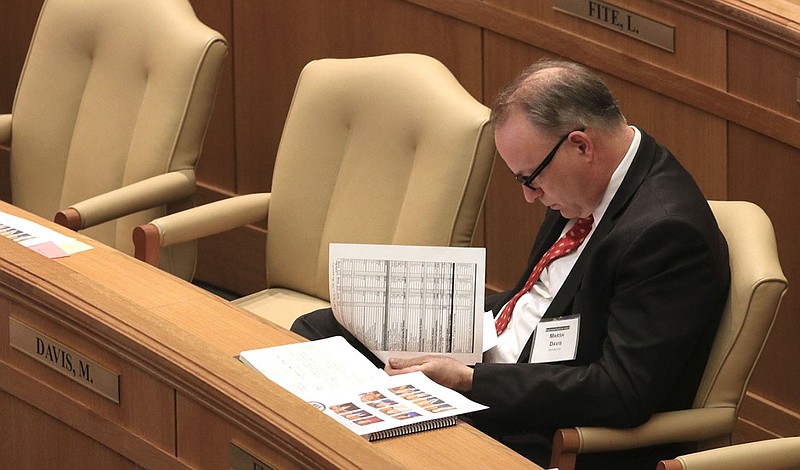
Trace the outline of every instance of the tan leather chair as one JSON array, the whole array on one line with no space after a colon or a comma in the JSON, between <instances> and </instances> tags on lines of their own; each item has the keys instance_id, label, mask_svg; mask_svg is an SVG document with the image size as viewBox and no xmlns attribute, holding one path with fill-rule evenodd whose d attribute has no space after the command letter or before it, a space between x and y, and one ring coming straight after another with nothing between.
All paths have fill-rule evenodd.
<instances>
[{"instance_id":1,"label":"tan leather chair","mask_svg":"<svg viewBox=\"0 0 800 470\"><path fill-rule=\"evenodd\" d=\"M661 470L793 470L800 469L800 437L785 437L741 444L684 455L671 460L660 461L656 469Z\"/></svg>"},{"instance_id":2,"label":"tan leather chair","mask_svg":"<svg viewBox=\"0 0 800 470\"><path fill-rule=\"evenodd\" d=\"M220 73L228 49L224 37L198 21L188 0L46 0L43 5L18 85L11 115L0 115L0 144L11 149L10 167L12 203L32 213L54 220L108 245L133 254L132 228L174 210L190 207L195 186L195 168L214 101ZM162 267L185 278L191 277L194 267L195 247L189 244L166 253L162 258Z\"/></svg>"},{"instance_id":3,"label":"tan leather chair","mask_svg":"<svg viewBox=\"0 0 800 470\"><path fill-rule=\"evenodd\" d=\"M773 228L768 216L755 204L739 201L708 201L729 246L731 273L731 288L718 331L692 409L654 414L648 422L636 428L622 429L583 427L557 430L555 437L551 465L563 470L574 469L576 454L624 450L677 442L697 442L699 450L729 445L741 402L753 370L771 329L787 284L779 262Z\"/></svg>"},{"instance_id":4,"label":"tan leather chair","mask_svg":"<svg viewBox=\"0 0 800 470\"><path fill-rule=\"evenodd\" d=\"M156 220L135 230L137 257L155 264L158 248L266 219L268 228L266 264L269 289L241 299L235 303L287 328L302 313L329 306L328 253L330 242L415 245L470 246L496 153L489 123L489 110L467 93L445 66L432 58L412 53L353 59L326 59L310 62L301 72L279 145L273 177L272 192L238 196Z\"/></svg>"}]
</instances>

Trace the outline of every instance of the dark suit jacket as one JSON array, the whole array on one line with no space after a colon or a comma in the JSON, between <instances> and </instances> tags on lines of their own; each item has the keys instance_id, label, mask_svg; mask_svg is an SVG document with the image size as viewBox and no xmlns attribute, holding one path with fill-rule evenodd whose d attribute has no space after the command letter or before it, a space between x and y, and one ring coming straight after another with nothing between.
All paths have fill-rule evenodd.
<instances>
[{"instance_id":1,"label":"dark suit jacket","mask_svg":"<svg viewBox=\"0 0 800 470\"><path fill-rule=\"evenodd\" d=\"M625 178L577 262L546 313L545 319L578 313L581 317L577 357L574 361L540 364L476 364L471 398L491 408L473 416L475 425L498 437L531 432L550 433L556 428L584 425L593 426L632 427L643 423L655 412L691 407L729 288L728 248L703 194L688 173L669 152L643 131L640 146ZM536 262L560 234L566 222L558 212L548 210L530 255L528 270L513 290L487 298L487 308L496 312L522 286Z\"/></svg>"}]
</instances>

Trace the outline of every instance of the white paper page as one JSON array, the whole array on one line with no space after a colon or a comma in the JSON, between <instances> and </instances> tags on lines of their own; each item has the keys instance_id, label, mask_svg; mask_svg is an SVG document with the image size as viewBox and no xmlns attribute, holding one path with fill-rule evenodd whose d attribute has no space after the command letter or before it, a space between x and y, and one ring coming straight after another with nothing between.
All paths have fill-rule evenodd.
<instances>
[{"instance_id":1,"label":"white paper page","mask_svg":"<svg viewBox=\"0 0 800 470\"><path fill-rule=\"evenodd\" d=\"M340 336L330 338L246 351L240 353L240 359L260 372L274 382L298 396L305 399L310 395L315 396L319 393L342 388L369 383L389 376L381 369L377 368L367 359Z\"/></svg>"},{"instance_id":2,"label":"white paper page","mask_svg":"<svg viewBox=\"0 0 800 470\"><path fill-rule=\"evenodd\" d=\"M480 362L482 354L484 311L485 248L344 244L331 243L330 248L330 299L335 318L380 359L385 362L391 357L411 357L427 354L445 354L466 364Z\"/></svg>"},{"instance_id":3,"label":"white paper page","mask_svg":"<svg viewBox=\"0 0 800 470\"><path fill-rule=\"evenodd\" d=\"M67 237L31 221L2 212L0 212L0 234L5 237L13 240L23 246L27 247L47 242L51 242L57 245L65 245L74 241L74 238Z\"/></svg>"}]
</instances>

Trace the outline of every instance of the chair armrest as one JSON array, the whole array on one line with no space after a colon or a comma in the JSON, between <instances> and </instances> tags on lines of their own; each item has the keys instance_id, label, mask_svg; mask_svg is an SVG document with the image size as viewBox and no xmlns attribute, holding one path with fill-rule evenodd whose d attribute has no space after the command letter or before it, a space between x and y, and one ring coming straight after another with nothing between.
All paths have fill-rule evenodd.
<instances>
[{"instance_id":1,"label":"chair armrest","mask_svg":"<svg viewBox=\"0 0 800 470\"><path fill-rule=\"evenodd\" d=\"M661 461L658 465L658 470L709 470L713 469L742 470L756 468L763 470L787 469L800 467L800 437L784 437L728 446L680 456L675 459Z\"/></svg>"},{"instance_id":2,"label":"chair armrest","mask_svg":"<svg viewBox=\"0 0 800 470\"><path fill-rule=\"evenodd\" d=\"M10 149L11 137L11 114L2 114L0 117L0 148L6 149Z\"/></svg>"},{"instance_id":3,"label":"chair armrest","mask_svg":"<svg viewBox=\"0 0 800 470\"><path fill-rule=\"evenodd\" d=\"M74 230L78 230L93 226L150 208L184 199L192 195L196 187L195 175L193 170L188 169L161 174L85 200L72 205L67 209L59 211L55 217L55 222Z\"/></svg>"},{"instance_id":4,"label":"chair armrest","mask_svg":"<svg viewBox=\"0 0 800 470\"><path fill-rule=\"evenodd\" d=\"M711 439L731 433L736 421L736 408L701 408L659 413L654 414L646 423L634 428L580 427L556 430L551 459L551 466L557 467L561 470L569 470L574 468L575 456L581 453L592 453L633 449L668 443L689 442Z\"/></svg>"},{"instance_id":5,"label":"chair armrest","mask_svg":"<svg viewBox=\"0 0 800 470\"><path fill-rule=\"evenodd\" d=\"M212 235L267 219L271 193L256 193L246 195L237 196L196 207L153 220L148 224L138 226L134 228L133 237L136 258L153 265L158 265L160 248Z\"/></svg>"}]
</instances>

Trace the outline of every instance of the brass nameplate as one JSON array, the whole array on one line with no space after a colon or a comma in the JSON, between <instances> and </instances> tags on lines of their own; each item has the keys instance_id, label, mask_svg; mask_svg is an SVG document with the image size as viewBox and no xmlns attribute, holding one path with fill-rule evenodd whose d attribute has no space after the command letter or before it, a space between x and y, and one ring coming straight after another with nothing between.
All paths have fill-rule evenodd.
<instances>
[{"instance_id":1,"label":"brass nameplate","mask_svg":"<svg viewBox=\"0 0 800 470\"><path fill-rule=\"evenodd\" d=\"M230 443L230 459L231 463L230 466L231 470L262 470L273 469L254 457L249 453L239 447L234 443Z\"/></svg>"},{"instance_id":2,"label":"brass nameplate","mask_svg":"<svg viewBox=\"0 0 800 470\"><path fill-rule=\"evenodd\" d=\"M9 316L9 343L15 349L31 357L116 403L120 403L119 375L102 366L71 349Z\"/></svg>"},{"instance_id":3,"label":"brass nameplate","mask_svg":"<svg viewBox=\"0 0 800 470\"><path fill-rule=\"evenodd\" d=\"M553 9L564 12L601 25L621 33L674 53L674 27L659 22L605 2L593 0L553 0Z\"/></svg>"}]
</instances>

